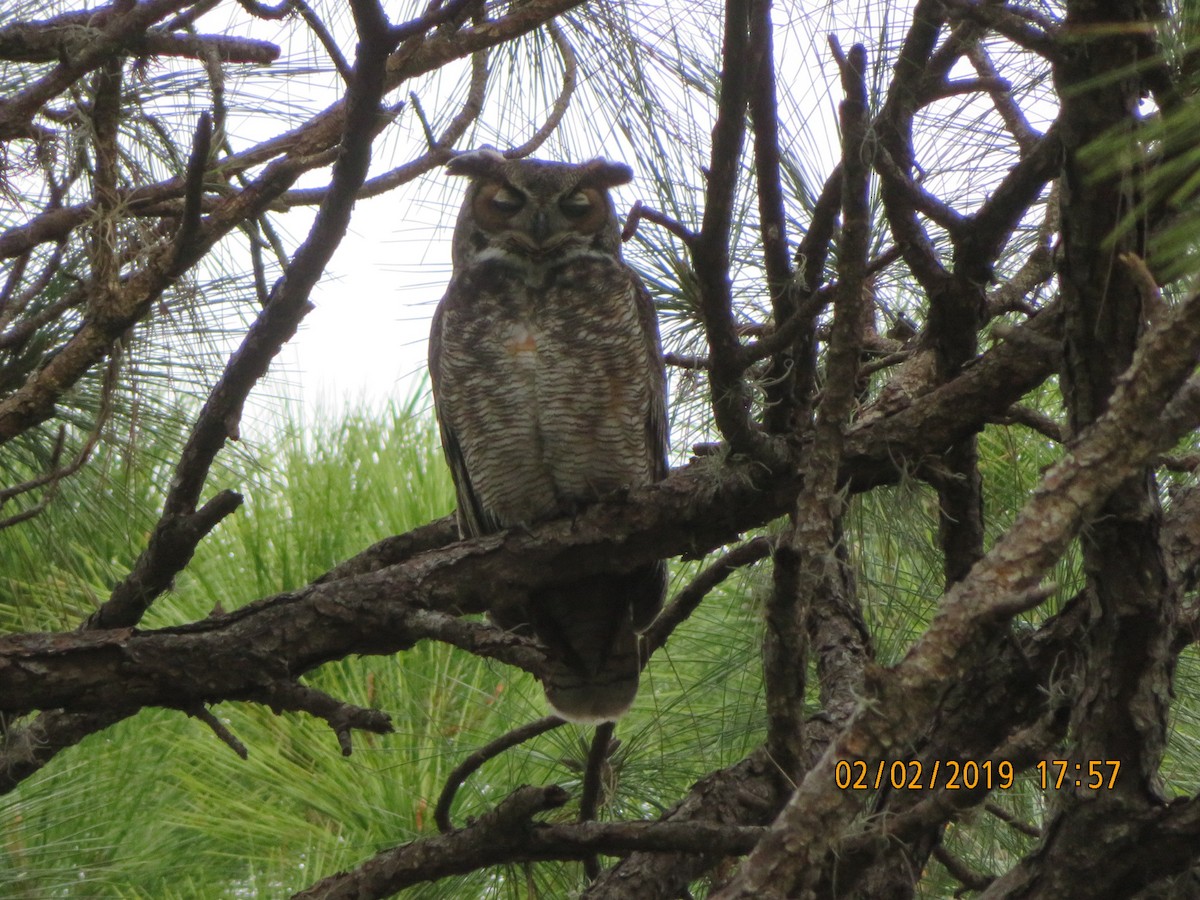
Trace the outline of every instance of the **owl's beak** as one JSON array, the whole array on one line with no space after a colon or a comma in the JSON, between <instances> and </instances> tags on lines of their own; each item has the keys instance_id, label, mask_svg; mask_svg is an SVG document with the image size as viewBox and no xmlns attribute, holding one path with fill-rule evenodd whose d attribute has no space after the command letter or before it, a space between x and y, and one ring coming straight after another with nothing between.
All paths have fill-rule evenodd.
<instances>
[{"instance_id":1,"label":"owl's beak","mask_svg":"<svg viewBox=\"0 0 1200 900\"><path fill-rule=\"evenodd\" d=\"M534 214L529 228L529 232L536 246L541 247L545 244L550 232L550 225L548 216L545 210L539 209Z\"/></svg>"}]
</instances>

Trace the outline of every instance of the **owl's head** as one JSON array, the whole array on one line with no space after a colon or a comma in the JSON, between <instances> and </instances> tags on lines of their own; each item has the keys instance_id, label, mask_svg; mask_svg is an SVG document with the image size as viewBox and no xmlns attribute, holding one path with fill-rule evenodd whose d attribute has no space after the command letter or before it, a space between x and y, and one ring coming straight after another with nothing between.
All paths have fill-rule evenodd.
<instances>
[{"instance_id":1,"label":"owl's head","mask_svg":"<svg viewBox=\"0 0 1200 900\"><path fill-rule=\"evenodd\" d=\"M491 148L464 153L447 163L447 172L471 178L456 227L453 249L455 271L485 259L541 263L564 259L583 249L611 256L620 256L620 229L608 189L631 181L632 171L627 165L598 158L578 165L534 159L507 159Z\"/></svg>"}]
</instances>

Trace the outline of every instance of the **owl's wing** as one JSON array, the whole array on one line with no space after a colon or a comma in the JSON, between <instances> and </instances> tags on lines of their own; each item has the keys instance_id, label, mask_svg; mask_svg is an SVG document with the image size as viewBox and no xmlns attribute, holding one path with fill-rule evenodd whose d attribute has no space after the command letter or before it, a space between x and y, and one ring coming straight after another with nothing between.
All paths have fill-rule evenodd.
<instances>
[{"instance_id":1,"label":"owl's wing","mask_svg":"<svg viewBox=\"0 0 1200 900\"><path fill-rule=\"evenodd\" d=\"M439 417L439 428L445 457L450 468L458 502L457 515L460 530L464 536L478 536L502 530L500 523L482 504L472 484L465 460L455 433Z\"/></svg>"},{"instance_id":2,"label":"owl's wing","mask_svg":"<svg viewBox=\"0 0 1200 900\"><path fill-rule=\"evenodd\" d=\"M667 384L656 309L651 295L636 272L629 269L634 284L635 302L647 356L646 375L649 381L650 401L645 422L646 446L653 479L658 482L668 476L669 425L667 410ZM661 609L667 586L667 570L665 562L658 562L642 570L637 570L628 576L627 594L631 603L633 628L639 632L647 628Z\"/></svg>"},{"instance_id":3,"label":"owl's wing","mask_svg":"<svg viewBox=\"0 0 1200 900\"><path fill-rule=\"evenodd\" d=\"M454 483L458 505L456 515L460 531L464 537L483 535L500 530L500 523L483 505L473 486L464 455L447 410L441 401L440 361L442 349L442 335L443 303L439 305L434 315L429 342L428 362L435 408L443 450Z\"/></svg>"},{"instance_id":4,"label":"owl's wing","mask_svg":"<svg viewBox=\"0 0 1200 900\"><path fill-rule=\"evenodd\" d=\"M646 446L649 456L650 468L655 481L662 480L669 474L668 453L669 427L667 412L667 385L656 309L651 295L635 271L626 267L634 284L635 303L647 354L646 375L650 383L650 403L645 424L646 434Z\"/></svg>"}]
</instances>

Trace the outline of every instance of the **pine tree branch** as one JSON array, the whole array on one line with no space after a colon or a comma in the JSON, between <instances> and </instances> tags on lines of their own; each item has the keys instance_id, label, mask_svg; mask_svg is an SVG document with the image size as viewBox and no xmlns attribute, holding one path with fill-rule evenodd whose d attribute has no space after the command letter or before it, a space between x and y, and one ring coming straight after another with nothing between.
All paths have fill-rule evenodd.
<instances>
[{"instance_id":1,"label":"pine tree branch","mask_svg":"<svg viewBox=\"0 0 1200 900\"><path fill-rule=\"evenodd\" d=\"M487 602L477 585L533 584L553 560L531 536L502 536L446 547L453 530L446 519L379 544L299 592L265 599L236 612L175 632L158 633L166 680L154 688L154 667L142 668L151 692L165 699L217 701L299 673L305 666L303 645L283 660L274 655L283 634L305 634L314 665L355 652L392 652L391 647L425 635L437 640L433 626L444 619L400 604L374 603L371 598L403 599L405 586L429 583L418 595L458 610L482 609ZM702 464L676 472L668 481L632 495L625 503L601 504L585 512L576 525L590 521L597 544L584 552L605 569L621 563L610 541L636 553L642 540L650 541L638 559L649 560L726 544L742 530L781 516L794 501L797 483L787 475L765 480L759 466L732 466L714 480L713 467ZM850 430L839 481L856 491L900 480L906 467L982 426L987 416L1007 408L1053 373L1053 363L1035 342L1013 340L994 347L957 379L891 414ZM57 714L9 733L11 751L0 755L0 769L27 778L65 747L133 712L120 681L109 683L89 668L85 643L101 636L41 635L46 678L30 674L29 684L49 690L61 676L52 671L65 664L54 647L82 654L60 674L68 681L75 677L81 713ZM172 640L213 642L195 656L198 672L188 674L170 666ZM531 557L501 578L486 565L488 554L519 559L528 547ZM1047 309L1013 332L1035 334L1054 329L1053 309ZM251 667L217 690L207 691L191 677L229 676L249 660ZM97 711L85 692L97 684L109 691L116 705ZM41 702L18 687L9 698L19 709ZM232 667L212 664L219 647L221 655L245 653ZM566 528L568 545L585 533L560 523L546 534ZM0 652L0 672L15 674L14 661ZM377 638L391 628L393 645L379 648ZM464 564L462 581L455 590L453 570ZM46 696L45 707L61 706L61 700ZM353 636L356 621L365 637L361 643ZM117 645L131 636L116 632ZM0 781L8 790L18 782Z\"/></svg>"}]
</instances>

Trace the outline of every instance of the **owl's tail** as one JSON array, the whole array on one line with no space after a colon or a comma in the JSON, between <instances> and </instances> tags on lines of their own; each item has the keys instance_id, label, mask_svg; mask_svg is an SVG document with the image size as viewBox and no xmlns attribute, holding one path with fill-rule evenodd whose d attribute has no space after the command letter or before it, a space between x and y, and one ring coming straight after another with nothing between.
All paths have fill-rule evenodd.
<instances>
[{"instance_id":1,"label":"owl's tail","mask_svg":"<svg viewBox=\"0 0 1200 900\"><path fill-rule=\"evenodd\" d=\"M637 630L646 626L661 604L666 579L661 565L623 575L603 576L547 590L533 598L535 631L550 652L550 663L544 679L545 692L553 712L567 720L583 724L596 724L617 719L629 709L637 693L641 663Z\"/></svg>"}]
</instances>

